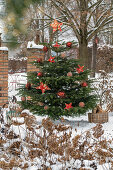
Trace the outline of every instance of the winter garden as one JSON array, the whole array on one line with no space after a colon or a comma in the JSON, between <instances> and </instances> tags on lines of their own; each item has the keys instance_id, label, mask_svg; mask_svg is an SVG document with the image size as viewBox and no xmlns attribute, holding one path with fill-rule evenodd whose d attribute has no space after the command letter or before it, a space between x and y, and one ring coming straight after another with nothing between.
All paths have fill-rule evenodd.
<instances>
[{"instance_id":1,"label":"winter garden","mask_svg":"<svg viewBox=\"0 0 113 170\"><path fill-rule=\"evenodd\" d=\"M1 0L0 5L1 38L0 43L0 121L0 170L19 170L23 169L30 170L113 170L113 34L112 28L113 14L112 1L106 0L91 1L87 0L59 0L49 0L45 1L37 0L20 1L16 0Z\"/></svg>"}]
</instances>

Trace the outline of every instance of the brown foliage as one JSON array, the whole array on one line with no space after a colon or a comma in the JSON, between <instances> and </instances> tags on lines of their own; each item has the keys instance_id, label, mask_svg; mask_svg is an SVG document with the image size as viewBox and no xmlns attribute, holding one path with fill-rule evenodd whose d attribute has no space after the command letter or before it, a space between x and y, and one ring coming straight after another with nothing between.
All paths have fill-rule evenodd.
<instances>
[{"instance_id":1,"label":"brown foliage","mask_svg":"<svg viewBox=\"0 0 113 170\"><path fill-rule=\"evenodd\" d=\"M22 71L26 72L27 68L27 60L18 60L12 59L14 60L9 60L8 63L9 71L13 73L18 72L21 70Z\"/></svg>"},{"instance_id":2,"label":"brown foliage","mask_svg":"<svg viewBox=\"0 0 113 170\"><path fill-rule=\"evenodd\" d=\"M26 136L24 140L18 137L18 141L9 142L13 140L14 140L14 133L10 131L9 135L5 134L6 140L3 142L7 143L8 141L9 145L2 156L6 161L1 161L0 164L0 168L5 167L4 169L7 169L9 167L13 168L14 167L19 167L24 169L29 167L28 162L29 160L33 166L35 159L36 158L37 158L41 160L41 165L42 169L51 169L51 165L57 164L58 163L62 164L62 168L66 169L66 162L68 162L70 168L75 168L73 163L73 165L72 166L71 161L72 159L76 162L78 159L81 163L81 169L85 169L85 164L84 166L83 160L85 160L89 161L89 166L91 161L96 161L102 164L106 163L106 157L110 162L113 155L113 149L109 146L112 142L112 140L107 140L103 137L104 131L101 124L97 124L96 126L89 130L81 134L77 134L76 135L77 131L75 128L74 135L73 137L72 134L72 128L69 126L62 124L64 123L56 125L50 118L43 119L41 125L37 125L37 123L35 117L27 114L28 113L23 113L19 116L24 117L25 121L26 131ZM92 162L91 167L97 167L95 163L96 162ZM27 153L24 152L24 147L26 147L27 151ZM46 163L50 163L50 166L46 167ZM18 157L22 155L24 159L24 160ZM11 158L10 160L8 157L9 153ZM24 164L21 163L24 161Z\"/></svg>"},{"instance_id":3,"label":"brown foliage","mask_svg":"<svg viewBox=\"0 0 113 170\"><path fill-rule=\"evenodd\" d=\"M109 46L105 46L101 48L98 48L97 53L97 64L96 71L99 72L99 70L103 70L107 72L112 72L113 70L113 48L107 47Z\"/></svg>"}]
</instances>

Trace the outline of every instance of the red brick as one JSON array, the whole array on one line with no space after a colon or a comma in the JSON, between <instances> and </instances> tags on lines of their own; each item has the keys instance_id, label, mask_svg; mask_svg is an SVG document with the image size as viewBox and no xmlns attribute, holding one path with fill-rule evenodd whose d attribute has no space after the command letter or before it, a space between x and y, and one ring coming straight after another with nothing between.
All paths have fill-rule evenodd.
<instances>
[{"instance_id":1,"label":"red brick","mask_svg":"<svg viewBox=\"0 0 113 170\"><path fill-rule=\"evenodd\" d=\"M4 66L8 66L8 62L4 62L3 64Z\"/></svg>"},{"instance_id":2,"label":"red brick","mask_svg":"<svg viewBox=\"0 0 113 170\"><path fill-rule=\"evenodd\" d=\"M7 101L6 102L2 103L4 102L0 103L0 106L3 106ZM8 106L7 105L7 107L8 107Z\"/></svg>"},{"instance_id":3,"label":"red brick","mask_svg":"<svg viewBox=\"0 0 113 170\"><path fill-rule=\"evenodd\" d=\"M6 96L8 100L8 93L3 93L3 95L5 98Z\"/></svg>"},{"instance_id":4,"label":"red brick","mask_svg":"<svg viewBox=\"0 0 113 170\"><path fill-rule=\"evenodd\" d=\"M7 78L8 77L0 77L0 81L8 81Z\"/></svg>"},{"instance_id":5,"label":"red brick","mask_svg":"<svg viewBox=\"0 0 113 170\"><path fill-rule=\"evenodd\" d=\"M4 59L4 58L0 56L0 63L8 63L8 59ZM3 58L3 59L2 60L2 58Z\"/></svg>"},{"instance_id":6,"label":"red brick","mask_svg":"<svg viewBox=\"0 0 113 170\"><path fill-rule=\"evenodd\" d=\"M5 90L5 91L1 90L0 93L7 93L5 92L9 93Z\"/></svg>"},{"instance_id":7,"label":"red brick","mask_svg":"<svg viewBox=\"0 0 113 170\"><path fill-rule=\"evenodd\" d=\"M0 100L7 101L8 99L8 97L2 96L4 97L0 97Z\"/></svg>"},{"instance_id":8,"label":"red brick","mask_svg":"<svg viewBox=\"0 0 113 170\"><path fill-rule=\"evenodd\" d=\"M0 78L7 78L8 80L8 74L4 74L6 75L2 74L2 76L0 73Z\"/></svg>"},{"instance_id":9,"label":"red brick","mask_svg":"<svg viewBox=\"0 0 113 170\"><path fill-rule=\"evenodd\" d=\"M4 65L0 66L0 68L5 68L7 71L8 67L9 66L5 66Z\"/></svg>"}]
</instances>

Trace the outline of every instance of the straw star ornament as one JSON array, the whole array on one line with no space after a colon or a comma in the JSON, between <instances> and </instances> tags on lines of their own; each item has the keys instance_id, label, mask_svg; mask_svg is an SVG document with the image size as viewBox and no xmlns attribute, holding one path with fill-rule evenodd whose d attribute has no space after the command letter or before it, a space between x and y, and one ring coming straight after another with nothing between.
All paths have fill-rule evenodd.
<instances>
[{"instance_id":1,"label":"straw star ornament","mask_svg":"<svg viewBox=\"0 0 113 170\"><path fill-rule=\"evenodd\" d=\"M54 23L53 23L49 25L53 28L53 32L55 32L58 28L58 30L62 31L61 28L61 27L63 23L59 23L55 18Z\"/></svg>"},{"instance_id":2,"label":"straw star ornament","mask_svg":"<svg viewBox=\"0 0 113 170\"><path fill-rule=\"evenodd\" d=\"M79 73L84 72L83 68L85 67L83 66L78 65L79 68L76 68L76 71Z\"/></svg>"},{"instance_id":3,"label":"straw star ornament","mask_svg":"<svg viewBox=\"0 0 113 170\"><path fill-rule=\"evenodd\" d=\"M72 103L68 104L65 104L66 106L64 109L70 110L68 109L73 108Z\"/></svg>"},{"instance_id":4,"label":"straw star ornament","mask_svg":"<svg viewBox=\"0 0 113 170\"><path fill-rule=\"evenodd\" d=\"M49 62L54 63L55 61L54 62L55 57L50 56L50 58L48 60Z\"/></svg>"},{"instance_id":5,"label":"straw star ornament","mask_svg":"<svg viewBox=\"0 0 113 170\"><path fill-rule=\"evenodd\" d=\"M42 81L40 84L41 85L35 88L38 89L42 90L42 94L43 92L44 94L45 90L49 90L51 89L45 84L44 85Z\"/></svg>"},{"instance_id":6,"label":"straw star ornament","mask_svg":"<svg viewBox=\"0 0 113 170\"><path fill-rule=\"evenodd\" d=\"M55 47L59 48L60 46L57 42L56 43L53 47Z\"/></svg>"}]
</instances>

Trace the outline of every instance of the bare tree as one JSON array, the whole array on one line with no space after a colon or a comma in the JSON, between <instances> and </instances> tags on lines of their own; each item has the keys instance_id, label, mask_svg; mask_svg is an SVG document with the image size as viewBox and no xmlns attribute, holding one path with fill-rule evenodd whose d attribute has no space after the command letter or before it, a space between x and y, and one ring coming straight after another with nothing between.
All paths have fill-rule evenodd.
<instances>
[{"instance_id":1,"label":"bare tree","mask_svg":"<svg viewBox=\"0 0 113 170\"><path fill-rule=\"evenodd\" d=\"M49 26L50 21L54 20L55 18L59 21L63 22L63 25L66 25L66 27L71 28L73 31L78 41L79 47L79 56L81 60L81 63L85 65L87 67L89 66L88 59L88 43L99 33L103 30L105 31L106 30L109 28L109 24L112 23L113 19L113 17L112 10L113 12L112 1L110 0L49 0L45 1L46 10L41 9L38 4L37 6L38 10L43 12L43 16L42 20L45 20L43 24L44 27L42 28ZM98 15L96 15L96 23L94 20L94 16L97 11L98 9ZM55 10L52 9L56 9L57 10L59 15L55 15ZM36 0L31 0L33 3L38 1ZM50 6L53 8L48 8ZM26 7L24 4L24 8Z\"/></svg>"},{"instance_id":2,"label":"bare tree","mask_svg":"<svg viewBox=\"0 0 113 170\"><path fill-rule=\"evenodd\" d=\"M88 67L88 42L99 32L103 30L101 29L108 29L109 23L111 23L113 20L113 16L111 13L112 9L113 10L112 6L111 1L107 1L107 3L103 0L94 1L88 0L82 0L68 1L65 4L63 0L50 0L59 12L63 15L70 26L73 30L78 40L79 46L79 55L82 62L84 64ZM96 21L94 24L93 16L98 8L100 9L99 15L96 17ZM73 8L71 8L71 7L73 3ZM99 8L100 7L102 8Z\"/></svg>"}]
</instances>

